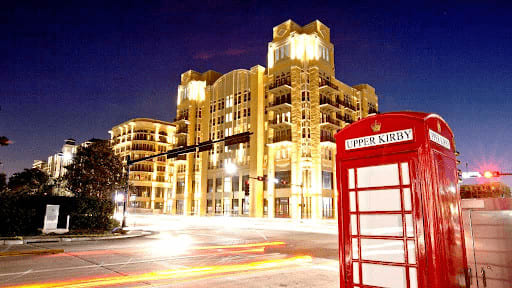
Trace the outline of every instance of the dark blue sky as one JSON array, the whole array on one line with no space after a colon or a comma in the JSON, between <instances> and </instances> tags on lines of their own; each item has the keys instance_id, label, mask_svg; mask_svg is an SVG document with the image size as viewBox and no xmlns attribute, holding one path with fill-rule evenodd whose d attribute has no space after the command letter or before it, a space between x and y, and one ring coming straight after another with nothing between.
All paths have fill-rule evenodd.
<instances>
[{"instance_id":1,"label":"dark blue sky","mask_svg":"<svg viewBox=\"0 0 512 288\"><path fill-rule=\"evenodd\" d=\"M454 131L461 160L469 163L470 171L491 168L512 171L512 115L512 25L510 19L512 6L505 1L429 1L425 3L414 1L389 1L317 2L313 5L299 2L221 1L187 1L178 3L151 1L108 3L89 1L70 1L48 6L44 4L20 4L14 1L10 6L2 3L0 32L0 135L8 136L14 143L0 149L0 171L10 174L31 166L33 159L45 159L60 149L64 139L71 137L83 141L93 137L108 138L108 130L113 126L134 117L149 117L169 121L174 118L176 93L181 73L189 69L200 71L211 69L224 73L237 68L249 68L257 64L266 66L266 47L272 36L272 28L289 18L302 25L317 19L329 26L335 49L336 77L347 84L369 83L377 89L380 111L414 110L438 113L447 121ZM512 179L504 179L510 186Z\"/></svg>"}]
</instances>

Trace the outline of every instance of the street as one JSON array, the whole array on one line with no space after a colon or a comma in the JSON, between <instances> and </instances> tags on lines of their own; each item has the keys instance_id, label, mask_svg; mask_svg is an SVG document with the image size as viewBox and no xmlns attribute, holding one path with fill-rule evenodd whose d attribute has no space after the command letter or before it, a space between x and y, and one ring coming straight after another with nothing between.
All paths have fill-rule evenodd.
<instances>
[{"instance_id":1,"label":"street","mask_svg":"<svg viewBox=\"0 0 512 288\"><path fill-rule=\"evenodd\" d=\"M28 244L35 248L64 249L64 253L47 255L13 256L0 258L0 287L145 287L149 286L166 287L339 287L338 272L338 256L336 226L331 224L301 223L289 221L262 221L246 218L212 217L207 218L154 216L130 217L128 224L133 229L140 229L152 231L151 235L135 238L118 240ZM8 249L16 249L13 245Z\"/></svg>"}]
</instances>

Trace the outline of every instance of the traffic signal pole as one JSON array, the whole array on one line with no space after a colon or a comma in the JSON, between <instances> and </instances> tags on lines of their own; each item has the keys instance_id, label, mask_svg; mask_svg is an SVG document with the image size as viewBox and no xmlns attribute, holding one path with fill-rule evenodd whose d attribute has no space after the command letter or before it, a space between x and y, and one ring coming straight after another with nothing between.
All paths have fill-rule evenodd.
<instances>
[{"instance_id":1,"label":"traffic signal pole","mask_svg":"<svg viewBox=\"0 0 512 288\"><path fill-rule=\"evenodd\" d=\"M130 166L139 162L150 160L158 157L165 156L168 158L175 158L180 155L211 150L216 143L225 142L225 145L233 145L241 143L249 142L250 136L254 133L250 132L245 132L215 140L211 140L199 143L195 145L186 146L174 149L168 151L153 155L133 160L131 160L129 155L127 156L126 169L126 184L125 195L123 205L124 208L123 211L122 228L126 227L126 218L127 200L129 193L129 180Z\"/></svg>"}]
</instances>

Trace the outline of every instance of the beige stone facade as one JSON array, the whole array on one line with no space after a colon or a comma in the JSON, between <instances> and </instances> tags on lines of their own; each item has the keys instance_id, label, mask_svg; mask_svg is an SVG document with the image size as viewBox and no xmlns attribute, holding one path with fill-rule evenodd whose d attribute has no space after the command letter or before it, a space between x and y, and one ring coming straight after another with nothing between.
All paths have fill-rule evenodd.
<instances>
[{"instance_id":1,"label":"beige stone facade","mask_svg":"<svg viewBox=\"0 0 512 288\"><path fill-rule=\"evenodd\" d=\"M268 45L268 59L267 68L258 65L251 68L234 70L223 75L212 70L202 73L190 70L182 74L178 91L177 110L175 122L176 132L176 147L191 145L248 131L253 132L250 142L229 147L221 143L215 144L212 150L187 155L171 161L176 170L169 188L178 187L180 192L168 200L169 209L162 209L171 213L190 215L209 215L213 214L244 215L256 217L333 218L336 214L335 148L334 133L345 126L378 111L378 99L374 88L367 84L350 86L336 79L334 71L334 48L330 38L330 29L319 21L301 26L289 20L273 28L273 39ZM231 174L226 171L228 166L238 168ZM265 183L254 178L267 175ZM248 196L244 191L247 182L249 187ZM275 179L287 182L275 184Z\"/></svg>"},{"instance_id":2,"label":"beige stone facade","mask_svg":"<svg viewBox=\"0 0 512 288\"><path fill-rule=\"evenodd\" d=\"M166 156L162 156L148 161L143 161L135 164L130 167L130 186L128 202L128 211L145 212L158 212L171 213L172 202L171 198L175 197L176 189L174 185L176 182L174 178L176 174L174 170L179 161L168 160ZM168 122L145 118L136 118L117 125L109 132L111 136L112 148L115 154L120 156L126 164L128 154L133 161L134 160L164 152L173 148L175 143L175 126Z\"/></svg>"}]
</instances>

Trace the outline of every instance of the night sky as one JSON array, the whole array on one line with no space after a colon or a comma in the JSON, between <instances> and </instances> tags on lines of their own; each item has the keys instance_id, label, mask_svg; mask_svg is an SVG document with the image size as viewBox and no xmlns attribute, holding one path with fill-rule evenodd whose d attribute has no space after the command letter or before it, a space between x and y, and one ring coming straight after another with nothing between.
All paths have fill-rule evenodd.
<instances>
[{"instance_id":1,"label":"night sky","mask_svg":"<svg viewBox=\"0 0 512 288\"><path fill-rule=\"evenodd\" d=\"M331 40L335 46L336 77L349 85L368 83L376 88L381 112L412 110L438 113L445 119L454 131L461 161L468 164L469 170L495 169L512 172L512 44L511 3L491 1L429 1L420 5L418 1L361 1L347 2L309 1L304 3L280 1L263 3L259 1L221 2L179 1L179 3L150 1L108 3L89 1L67 1L48 7L41 0L35 4L19 4L26 1L12 1L11 6L1 3L0 48L0 134L9 137L13 143L6 147L0 147L0 171L9 175L24 168L30 168L34 159L44 159L59 151L65 138L74 138L80 142L93 138L109 138L108 129L133 117L146 117L170 121L175 117L176 95L181 73L190 69L201 72L210 69L225 73L238 68L249 68L258 64L266 66L267 43L272 40L272 28L290 18L302 26L317 19L331 28ZM512 176L501 179L512 186Z\"/></svg>"}]
</instances>

